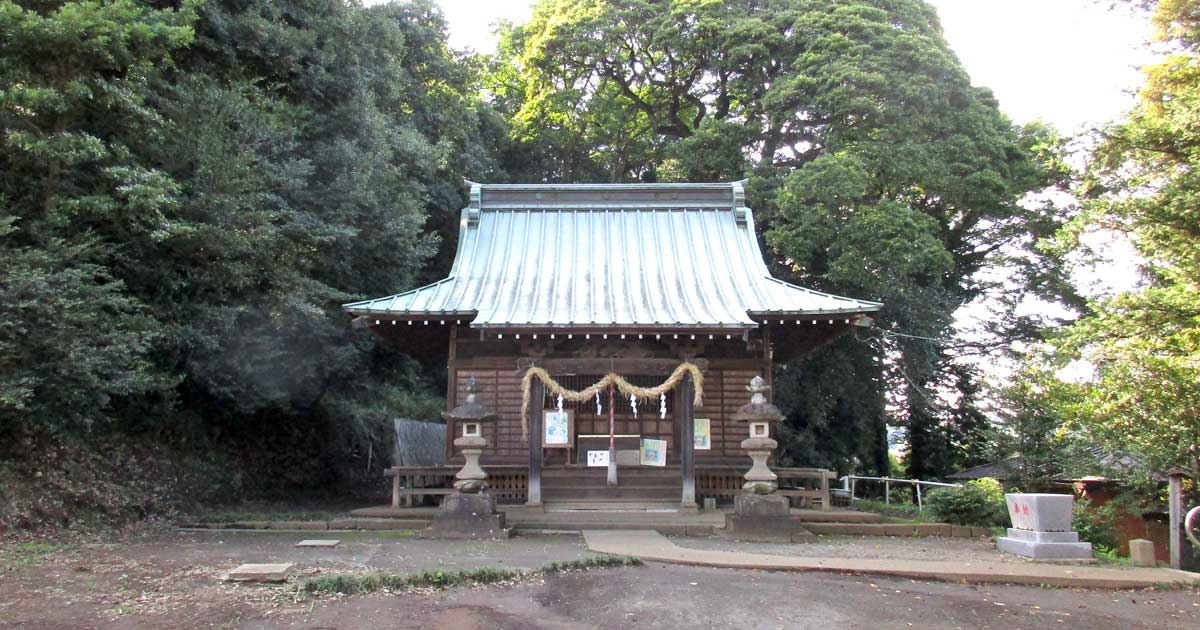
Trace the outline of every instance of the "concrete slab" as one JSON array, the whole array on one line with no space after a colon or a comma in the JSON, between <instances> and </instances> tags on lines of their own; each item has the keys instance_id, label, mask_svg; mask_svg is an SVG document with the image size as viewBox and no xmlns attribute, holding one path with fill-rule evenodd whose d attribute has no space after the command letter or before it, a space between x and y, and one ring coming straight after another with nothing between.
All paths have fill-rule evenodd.
<instances>
[{"instance_id":1,"label":"concrete slab","mask_svg":"<svg viewBox=\"0 0 1200 630\"><path fill-rule=\"evenodd\" d=\"M335 548L340 544L340 540L309 539L303 540L295 544L295 547L302 548Z\"/></svg>"},{"instance_id":2,"label":"concrete slab","mask_svg":"<svg viewBox=\"0 0 1200 630\"><path fill-rule=\"evenodd\" d=\"M644 560L676 564L764 570L807 571L889 575L912 578L968 583L1004 583L1089 588L1131 589L1166 584L1200 584L1200 574L1166 569L1148 569L1138 568L1118 569L1084 566L1068 566L1018 562L968 562L843 558L811 558L682 548L654 531L613 531L591 530L582 533L588 548L594 552L619 555L636 556Z\"/></svg>"},{"instance_id":3,"label":"concrete slab","mask_svg":"<svg viewBox=\"0 0 1200 630\"><path fill-rule=\"evenodd\" d=\"M285 582L288 574L295 565L291 563L272 563L270 564L244 564L232 570L225 579L229 581L250 582Z\"/></svg>"}]
</instances>

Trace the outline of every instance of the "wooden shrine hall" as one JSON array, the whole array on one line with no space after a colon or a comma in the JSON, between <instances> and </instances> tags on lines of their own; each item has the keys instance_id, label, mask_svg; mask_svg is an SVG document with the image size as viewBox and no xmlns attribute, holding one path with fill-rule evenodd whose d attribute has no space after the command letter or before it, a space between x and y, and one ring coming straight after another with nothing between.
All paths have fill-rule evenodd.
<instances>
[{"instance_id":1,"label":"wooden shrine hall","mask_svg":"<svg viewBox=\"0 0 1200 630\"><path fill-rule=\"evenodd\" d=\"M700 497L732 498L751 462L739 446L748 429L731 416L751 399L746 387L758 375L770 382L773 362L813 351L855 326L869 326L880 304L811 291L773 278L764 261L750 209L745 206L743 182L736 183L535 185L470 183L470 205L462 210L455 261L446 279L404 293L344 305L356 322L407 348L444 347L448 370L447 410L460 406L470 389L495 419L478 427L487 442L479 459L499 500L530 505L645 505L693 509ZM464 461L451 444L464 428L447 419L447 470ZM611 375L617 375L624 385L591 387Z\"/></svg>"}]
</instances>

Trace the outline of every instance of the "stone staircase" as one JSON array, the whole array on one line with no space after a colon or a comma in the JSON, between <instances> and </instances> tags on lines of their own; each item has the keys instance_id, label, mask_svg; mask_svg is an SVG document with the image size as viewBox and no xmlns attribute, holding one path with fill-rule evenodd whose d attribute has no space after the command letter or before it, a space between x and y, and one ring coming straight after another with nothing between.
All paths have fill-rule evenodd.
<instances>
[{"instance_id":1,"label":"stone staircase","mask_svg":"<svg viewBox=\"0 0 1200 630\"><path fill-rule=\"evenodd\" d=\"M607 468L568 467L545 469L542 475L542 499L547 511L564 510L651 511L679 510L682 491L682 482L678 467L651 468L647 467L622 467L618 469L618 483L615 487L607 484Z\"/></svg>"}]
</instances>

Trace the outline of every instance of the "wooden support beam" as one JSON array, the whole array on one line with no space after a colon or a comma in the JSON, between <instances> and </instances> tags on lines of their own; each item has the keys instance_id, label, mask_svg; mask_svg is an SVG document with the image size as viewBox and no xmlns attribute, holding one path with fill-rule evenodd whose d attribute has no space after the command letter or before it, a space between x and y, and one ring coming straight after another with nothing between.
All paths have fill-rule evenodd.
<instances>
[{"instance_id":1,"label":"wooden support beam","mask_svg":"<svg viewBox=\"0 0 1200 630\"><path fill-rule=\"evenodd\" d=\"M1184 474L1181 470L1172 470L1168 473L1169 487L1168 497L1169 519L1169 555L1170 565L1173 569L1182 570L1183 560L1184 536L1183 521L1184 511L1182 485Z\"/></svg>"},{"instance_id":2,"label":"wooden support beam","mask_svg":"<svg viewBox=\"0 0 1200 630\"><path fill-rule=\"evenodd\" d=\"M532 507L542 507L541 489L542 451L542 431L544 396L544 385L540 380L535 378L530 385L530 399L528 425L529 468L526 505Z\"/></svg>"},{"instance_id":3,"label":"wooden support beam","mask_svg":"<svg viewBox=\"0 0 1200 630\"><path fill-rule=\"evenodd\" d=\"M696 498L694 436L694 386L691 375L684 376L676 388L676 415L681 423L679 432L680 442L682 491L681 502L683 509L696 510Z\"/></svg>"}]
</instances>

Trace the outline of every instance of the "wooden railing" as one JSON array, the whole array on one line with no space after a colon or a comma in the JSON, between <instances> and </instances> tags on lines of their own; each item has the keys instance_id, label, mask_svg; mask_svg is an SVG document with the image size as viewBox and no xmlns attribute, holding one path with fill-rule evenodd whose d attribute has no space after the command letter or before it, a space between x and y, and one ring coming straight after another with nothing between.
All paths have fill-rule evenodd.
<instances>
[{"instance_id":1,"label":"wooden railing","mask_svg":"<svg viewBox=\"0 0 1200 630\"><path fill-rule=\"evenodd\" d=\"M886 477L874 477L847 475L840 478L843 482L843 492L847 492L851 505L856 498L855 494L856 480L883 482L885 491L885 503L890 504L890 488L893 483L914 485L919 510L923 510L922 486L945 487L960 487L962 484L925 481L913 479L901 479Z\"/></svg>"},{"instance_id":2,"label":"wooden railing","mask_svg":"<svg viewBox=\"0 0 1200 630\"><path fill-rule=\"evenodd\" d=\"M416 497L446 495L460 466L398 466L385 469L383 475L392 477L392 507L412 507ZM814 468L772 468L778 477L780 495L798 499L803 507L819 507L824 510L830 510L830 481L837 478L833 471ZM747 466L698 464L696 474L696 499L701 502L705 497L728 501L741 492ZM500 503L522 503L527 499L528 468L524 465L499 464L485 465L490 490Z\"/></svg>"}]
</instances>

